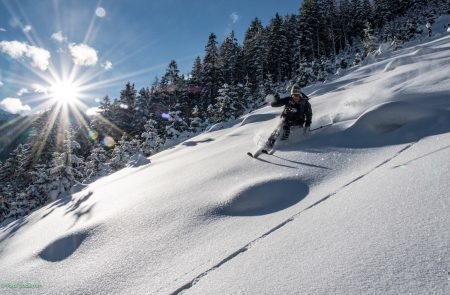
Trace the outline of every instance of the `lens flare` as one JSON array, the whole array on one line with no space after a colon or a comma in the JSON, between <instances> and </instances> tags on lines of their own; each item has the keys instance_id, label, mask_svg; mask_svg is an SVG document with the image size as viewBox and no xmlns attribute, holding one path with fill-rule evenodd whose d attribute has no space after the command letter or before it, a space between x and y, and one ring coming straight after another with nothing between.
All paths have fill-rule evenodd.
<instances>
[{"instance_id":1,"label":"lens flare","mask_svg":"<svg viewBox=\"0 0 450 295\"><path fill-rule=\"evenodd\" d=\"M110 149L114 147L116 143L114 139L113 138L109 136L105 136L103 140L103 145L108 148L110 148Z\"/></svg>"},{"instance_id":2,"label":"lens flare","mask_svg":"<svg viewBox=\"0 0 450 295\"><path fill-rule=\"evenodd\" d=\"M94 130L89 130L88 133L89 138L93 141L97 140L98 138L98 132Z\"/></svg>"}]
</instances>

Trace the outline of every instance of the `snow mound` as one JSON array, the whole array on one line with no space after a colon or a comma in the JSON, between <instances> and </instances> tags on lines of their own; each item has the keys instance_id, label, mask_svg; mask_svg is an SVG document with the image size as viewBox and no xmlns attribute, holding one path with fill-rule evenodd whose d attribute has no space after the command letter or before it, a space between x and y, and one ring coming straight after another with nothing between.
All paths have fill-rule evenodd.
<instances>
[{"instance_id":1,"label":"snow mound","mask_svg":"<svg viewBox=\"0 0 450 295\"><path fill-rule=\"evenodd\" d=\"M411 57L407 56L403 56L403 57L396 58L389 62L384 69L384 72L387 72L395 70L398 67L405 65L414 63L413 59Z\"/></svg>"},{"instance_id":2,"label":"snow mound","mask_svg":"<svg viewBox=\"0 0 450 295\"><path fill-rule=\"evenodd\" d=\"M425 55L434 53L439 51L433 48L427 47L429 46L425 46L421 45L423 46L416 46L417 50L412 54L415 55Z\"/></svg>"},{"instance_id":3,"label":"snow mound","mask_svg":"<svg viewBox=\"0 0 450 295\"><path fill-rule=\"evenodd\" d=\"M218 215L237 216L248 216L265 215L286 209L296 204L304 198L309 193L309 189L307 185L298 179L277 179L273 180L257 183L244 187L233 193L229 201L215 209L214 213Z\"/></svg>"},{"instance_id":4,"label":"snow mound","mask_svg":"<svg viewBox=\"0 0 450 295\"><path fill-rule=\"evenodd\" d=\"M254 123L271 120L272 119L278 115L276 114L271 114L267 113L269 114L250 114L245 117L241 123L240 126L245 126L243 125Z\"/></svg>"},{"instance_id":5,"label":"snow mound","mask_svg":"<svg viewBox=\"0 0 450 295\"><path fill-rule=\"evenodd\" d=\"M413 122L421 119L434 117L438 116L438 111L419 105L407 102L396 101L394 102L389 102L374 106L362 114L355 122L351 128L358 129L361 131L382 134L391 132Z\"/></svg>"},{"instance_id":6,"label":"snow mound","mask_svg":"<svg viewBox=\"0 0 450 295\"><path fill-rule=\"evenodd\" d=\"M331 139L333 141L340 146L359 148L382 146L400 144L419 140L424 137L434 134L448 132L450 115L449 111L430 108L422 105L401 101L396 101L380 104L370 108L357 118L352 125ZM360 140L353 140L358 137Z\"/></svg>"},{"instance_id":7,"label":"snow mound","mask_svg":"<svg viewBox=\"0 0 450 295\"><path fill-rule=\"evenodd\" d=\"M40 258L50 262L57 262L62 261L66 259L72 255L89 235L89 231L84 231L80 232L74 233L61 238L54 241L47 246L38 254Z\"/></svg>"}]
</instances>

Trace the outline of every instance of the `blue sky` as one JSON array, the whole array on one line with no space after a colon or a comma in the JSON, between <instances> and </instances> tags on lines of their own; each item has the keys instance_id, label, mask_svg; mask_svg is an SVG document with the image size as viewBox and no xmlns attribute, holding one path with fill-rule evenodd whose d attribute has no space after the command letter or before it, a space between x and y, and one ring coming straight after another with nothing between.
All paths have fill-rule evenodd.
<instances>
[{"instance_id":1,"label":"blue sky","mask_svg":"<svg viewBox=\"0 0 450 295\"><path fill-rule=\"evenodd\" d=\"M186 73L190 72L196 56L203 57L208 37L212 32L217 34L219 43L231 30L235 31L238 42L242 44L245 32L252 20L257 16L266 26L277 11L282 15L297 13L300 6L300 0L141 0L107 0L99 1L77 0L0 0L0 107L15 112L32 112L40 109L49 97L49 90L56 81L69 80L77 84L81 99L88 107L95 106L100 98L107 94L112 98L117 97L127 81L133 82L138 89L151 85L155 77L163 74L170 60L176 60L181 72Z\"/></svg>"}]
</instances>

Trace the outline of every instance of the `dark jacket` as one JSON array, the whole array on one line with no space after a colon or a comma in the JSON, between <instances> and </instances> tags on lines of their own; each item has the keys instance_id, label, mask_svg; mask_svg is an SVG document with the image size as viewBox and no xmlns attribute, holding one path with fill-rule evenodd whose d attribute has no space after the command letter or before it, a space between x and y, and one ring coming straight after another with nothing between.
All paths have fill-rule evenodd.
<instances>
[{"instance_id":1,"label":"dark jacket","mask_svg":"<svg viewBox=\"0 0 450 295\"><path fill-rule=\"evenodd\" d=\"M308 100L309 98L303 93L301 93L302 98L299 103L295 103L290 96L282 98L277 99L275 102L271 103L271 107L278 107L285 106L285 109L283 110L282 117L286 119L287 124L292 125L298 125L303 126L304 123L307 128L311 125L312 117L312 110L311 105Z\"/></svg>"}]
</instances>

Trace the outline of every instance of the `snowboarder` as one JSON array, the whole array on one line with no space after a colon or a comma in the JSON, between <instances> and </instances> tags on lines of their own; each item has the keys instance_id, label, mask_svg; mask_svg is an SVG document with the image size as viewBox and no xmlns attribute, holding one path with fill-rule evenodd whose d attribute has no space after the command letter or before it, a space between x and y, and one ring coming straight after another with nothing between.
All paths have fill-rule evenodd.
<instances>
[{"instance_id":1,"label":"snowboarder","mask_svg":"<svg viewBox=\"0 0 450 295\"><path fill-rule=\"evenodd\" d=\"M268 143L272 148L281 130L281 140L285 140L289 137L290 131L290 126L299 126L304 128L304 133L307 134L310 132L310 128L312 117L312 110L311 105L308 100L310 98L304 94L301 89L298 85L294 85L291 89L291 96L280 98L278 94L275 96L275 100L271 104L272 107L278 107L285 106L285 107L281 115L282 119L282 123L279 129L274 131L269 138Z\"/></svg>"},{"instance_id":2,"label":"snowboarder","mask_svg":"<svg viewBox=\"0 0 450 295\"><path fill-rule=\"evenodd\" d=\"M428 29L428 36L431 37L432 33L432 26L429 20L426 24L426 28Z\"/></svg>"}]
</instances>

